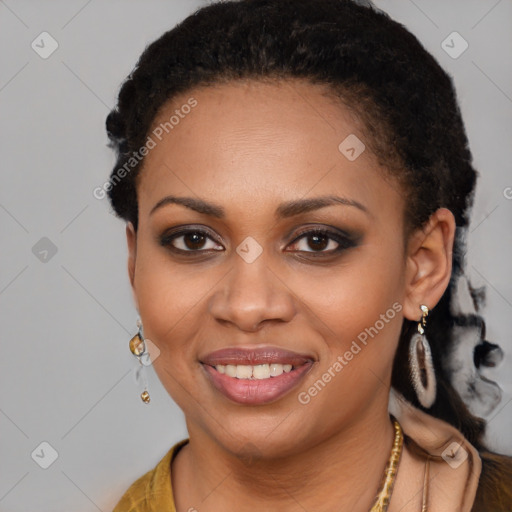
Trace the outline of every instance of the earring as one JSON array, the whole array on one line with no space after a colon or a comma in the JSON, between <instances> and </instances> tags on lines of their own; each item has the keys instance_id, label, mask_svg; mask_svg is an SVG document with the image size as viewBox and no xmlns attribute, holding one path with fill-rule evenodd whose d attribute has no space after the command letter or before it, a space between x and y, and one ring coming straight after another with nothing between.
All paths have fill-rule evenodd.
<instances>
[{"instance_id":1,"label":"earring","mask_svg":"<svg viewBox=\"0 0 512 512\"><path fill-rule=\"evenodd\" d=\"M147 380L145 372L145 366L143 363L142 358L147 356L147 350L145 341L142 332L142 323L139 319L137 322L138 329L138 333L130 340L129 345L130 350L134 356L136 356L140 365L136 373L136 378L137 382L143 381L143 386L144 390L141 394L141 398L144 403L149 404L150 400L150 396L147 390Z\"/></svg>"},{"instance_id":2,"label":"earring","mask_svg":"<svg viewBox=\"0 0 512 512\"><path fill-rule=\"evenodd\" d=\"M424 334L425 330L426 320L429 311L427 306L421 304L422 317L417 325L418 332L411 337L409 348L409 360L412 383L417 395L419 401L422 406L428 409L433 405L436 397L436 379L429 342Z\"/></svg>"}]
</instances>

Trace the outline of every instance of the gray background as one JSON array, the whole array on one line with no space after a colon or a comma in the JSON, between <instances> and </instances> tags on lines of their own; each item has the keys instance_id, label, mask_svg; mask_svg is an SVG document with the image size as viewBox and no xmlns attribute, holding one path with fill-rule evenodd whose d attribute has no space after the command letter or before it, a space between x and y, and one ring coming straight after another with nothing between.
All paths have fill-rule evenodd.
<instances>
[{"instance_id":1,"label":"gray background","mask_svg":"<svg viewBox=\"0 0 512 512\"><path fill-rule=\"evenodd\" d=\"M131 482L155 465L172 444L187 436L182 415L152 371L148 372L151 406L141 403L133 372L137 365L126 344L136 329L136 315L127 276L124 225L111 214L107 201L94 199L92 189L105 183L115 159L108 147L103 122L114 102L120 83L131 70L144 47L204 2L177 0L90 0L28 1L0 0L0 43L2 48L0 86L2 161L2 186L0 190L0 235L2 242L0 273L1 340L0 397L0 511L110 511ZM469 239L469 274L476 284L488 285L488 339L500 343L507 353L502 365L486 373L499 382L504 392L502 402L490 416L488 441L494 448L512 455L512 336L512 276L509 268L512 245L512 178L512 0L428 0L378 0L376 4L415 33L455 80L475 162L481 176ZM60 46L45 60L30 46L44 30L50 33ZM467 50L455 60L440 45L455 30L470 44ZM39 443L48 442L59 455L47 470L39 467L52 461L52 449Z\"/></svg>"}]
</instances>

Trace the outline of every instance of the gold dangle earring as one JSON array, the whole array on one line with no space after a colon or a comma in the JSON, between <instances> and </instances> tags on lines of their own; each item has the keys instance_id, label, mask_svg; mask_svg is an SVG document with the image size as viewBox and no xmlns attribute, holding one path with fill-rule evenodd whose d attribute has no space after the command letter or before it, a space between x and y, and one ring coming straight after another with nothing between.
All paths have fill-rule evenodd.
<instances>
[{"instance_id":1,"label":"gold dangle earring","mask_svg":"<svg viewBox=\"0 0 512 512\"><path fill-rule=\"evenodd\" d=\"M142 380L143 386L143 390L141 394L141 398L144 403L149 404L150 402L150 396L147 387L147 380L145 370L145 365L142 359L147 357L147 349L144 337L142 333L142 323L140 319L137 321L138 333L130 340L129 345L130 350L132 353L139 361L139 366L136 372L136 380L139 384Z\"/></svg>"},{"instance_id":2,"label":"gold dangle earring","mask_svg":"<svg viewBox=\"0 0 512 512\"><path fill-rule=\"evenodd\" d=\"M422 406L428 409L432 406L436 398L436 379L431 350L429 343L425 335L426 318L427 318L429 311L427 306L421 305L422 316L417 327L418 332L411 337L409 348L409 357L411 380L419 401Z\"/></svg>"}]
</instances>

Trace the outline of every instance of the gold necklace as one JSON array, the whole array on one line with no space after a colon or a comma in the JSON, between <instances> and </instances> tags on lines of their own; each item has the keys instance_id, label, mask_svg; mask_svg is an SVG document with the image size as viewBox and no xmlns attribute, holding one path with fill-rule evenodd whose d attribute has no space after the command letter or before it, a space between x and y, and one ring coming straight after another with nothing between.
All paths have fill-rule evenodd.
<instances>
[{"instance_id":1,"label":"gold necklace","mask_svg":"<svg viewBox=\"0 0 512 512\"><path fill-rule=\"evenodd\" d=\"M395 434L393 446L383 477L383 482L379 493L374 504L369 512L386 512L388 508L392 493L401 456L403 444L403 435L401 427L396 419L394 419L393 423Z\"/></svg>"}]
</instances>

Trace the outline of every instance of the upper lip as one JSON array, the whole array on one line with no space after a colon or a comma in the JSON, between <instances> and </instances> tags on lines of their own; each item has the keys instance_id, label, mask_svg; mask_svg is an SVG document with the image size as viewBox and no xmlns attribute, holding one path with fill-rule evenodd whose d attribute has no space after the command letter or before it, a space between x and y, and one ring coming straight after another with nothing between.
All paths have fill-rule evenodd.
<instances>
[{"instance_id":1,"label":"upper lip","mask_svg":"<svg viewBox=\"0 0 512 512\"><path fill-rule=\"evenodd\" d=\"M200 360L202 363L213 366L220 365L248 365L271 364L290 364L293 366L299 366L309 362L313 362L314 358L310 355L300 353L271 346L253 347L249 348L237 347L227 347L210 353Z\"/></svg>"}]
</instances>

